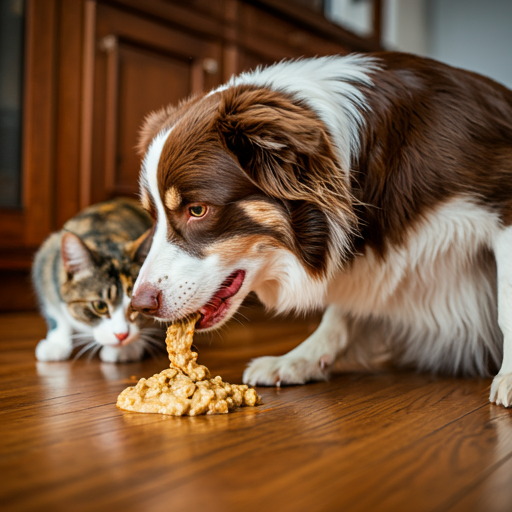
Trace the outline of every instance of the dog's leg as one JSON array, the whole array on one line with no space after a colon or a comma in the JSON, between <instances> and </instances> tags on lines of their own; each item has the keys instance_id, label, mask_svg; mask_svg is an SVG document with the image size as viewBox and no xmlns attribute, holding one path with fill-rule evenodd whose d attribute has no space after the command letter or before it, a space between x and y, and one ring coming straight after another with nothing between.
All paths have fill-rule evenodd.
<instances>
[{"instance_id":1,"label":"dog's leg","mask_svg":"<svg viewBox=\"0 0 512 512\"><path fill-rule=\"evenodd\" d=\"M497 238L495 246L495 254L497 266L498 294L498 322L503 334L503 359L501 369L494 379L491 388L490 401L508 407L512 406L512 227L508 227L501 232Z\"/></svg>"},{"instance_id":2,"label":"dog's leg","mask_svg":"<svg viewBox=\"0 0 512 512\"><path fill-rule=\"evenodd\" d=\"M244 372L243 382L253 385L279 386L283 384L302 384L314 380L325 380L329 375L329 367L335 360L338 354L346 348L348 340L348 325L342 312L337 306L329 306L325 312L321 322L316 331L300 345L285 355L276 357L272 356L258 358L252 361Z\"/></svg>"}]
</instances>

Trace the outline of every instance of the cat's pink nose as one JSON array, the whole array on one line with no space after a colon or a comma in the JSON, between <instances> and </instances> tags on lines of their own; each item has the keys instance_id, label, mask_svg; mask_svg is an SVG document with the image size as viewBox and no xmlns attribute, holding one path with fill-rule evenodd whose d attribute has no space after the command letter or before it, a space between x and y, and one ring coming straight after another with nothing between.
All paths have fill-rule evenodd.
<instances>
[{"instance_id":1,"label":"cat's pink nose","mask_svg":"<svg viewBox=\"0 0 512 512\"><path fill-rule=\"evenodd\" d=\"M155 315L160 308L161 302L161 291L151 285L143 284L132 297L132 308L145 314L150 315Z\"/></svg>"},{"instance_id":2,"label":"cat's pink nose","mask_svg":"<svg viewBox=\"0 0 512 512\"><path fill-rule=\"evenodd\" d=\"M122 333L115 333L115 337L121 342L125 340L129 335L129 331Z\"/></svg>"}]
</instances>

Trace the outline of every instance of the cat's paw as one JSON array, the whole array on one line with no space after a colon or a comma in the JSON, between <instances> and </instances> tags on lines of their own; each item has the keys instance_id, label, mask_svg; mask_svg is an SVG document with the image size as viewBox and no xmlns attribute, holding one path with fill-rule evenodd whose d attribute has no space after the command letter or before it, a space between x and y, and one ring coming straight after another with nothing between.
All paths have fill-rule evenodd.
<instances>
[{"instance_id":1,"label":"cat's paw","mask_svg":"<svg viewBox=\"0 0 512 512\"><path fill-rule=\"evenodd\" d=\"M125 346L121 347L108 346L107 345L102 348L100 352L100 358L103 362L114 363L134 362L141 360L144 353L144 344L133 342Z\"/></svg>"},{"instance_id":2,"label":"cat's paw","mask_svg":"<svg viewBox=\"0 0 512 512\"><path fill-rule=\"evenodd\" d=\"M56 341L52 340L44 339L37 344L35 352L36 358L40 361L44 362L55 361L61 361L69 359L72 351L72 344L70 343Z\"/></svg>"},{"instance_id":3,"label":"cat's paw","mask_svg":"<svg viewBox=\"0 0 512 512\"><path fill-rule=\"evenodd\" d=\"M252 385L274 386L300 384L304 384L310 381L326 380L329 377L325 367L321 360L309 360L305 358L301 358L288 355L278 357L270 356L257 358L250 363L244 372L243 377L243 382Z\"/></svg>"},{"instance_id":4,"label":"cat's paw","mask_svg":"<svg viewBox=\"0 0 512 512\"><path fill-rule=\"evenodd\" d=\"M493 381L491 388L490 397L490 401L495 403L498 405L502 405L506 407L512 407L512 372L507 374L500 374L496 375Z\"/></svg>"}]
</instances>

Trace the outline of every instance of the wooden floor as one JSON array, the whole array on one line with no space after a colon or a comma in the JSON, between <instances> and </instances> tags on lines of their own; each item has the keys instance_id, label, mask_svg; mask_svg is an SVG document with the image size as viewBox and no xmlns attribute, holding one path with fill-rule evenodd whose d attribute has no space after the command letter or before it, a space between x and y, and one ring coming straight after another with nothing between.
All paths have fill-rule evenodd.
<instances>
[{"instance_id":1,"label":"wooden floor","mask_svg":"<svg viewBox=\"0 0 512 512\"><path fill-rule=\"evenodd\" d=\"M44 333L44 324L35 314L0 316L0 511L174 511L194 510L221 511L486 511L512 511L512 411L488 404L489 380L464 380L406 373L342 375L328 382L280 389L259 389L264 405L227 415L190 418L179 418L122 412L114 406L118 394L134 377L149 376L167 366L165 358L124 365L103 364L98 360L43 364L34 360L34 346ZM240 382L244 365L254 356L283 353L304 338L315 326L309 321L270 321L245 327L234 325L220 338L198 341L201 362L230 382Z\"/></svg>"}]
</instances>

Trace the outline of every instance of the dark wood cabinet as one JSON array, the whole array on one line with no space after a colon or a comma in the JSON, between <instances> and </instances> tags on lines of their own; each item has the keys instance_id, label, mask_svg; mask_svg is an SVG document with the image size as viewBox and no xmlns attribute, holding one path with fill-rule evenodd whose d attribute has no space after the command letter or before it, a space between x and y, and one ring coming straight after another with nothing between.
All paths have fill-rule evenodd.
<instances>
[{"instance_id":1,"label":"dark wood cabinet","mask_svg":"<svg viewBox=\"0 0 512 512\"><path fill-rule=\"evenodd\" d=\"M110 0L26 0L22 176L22 205L20 209L0 209L0 310L25 309L34 306L28 275L34 251L49 233L60 228L66 220L87 205L118 195L137 195L140 159L135 150L140 124L147 113L169 103L175 103L193 93L210 89L227 80L232 74L286 58L375 50L380 47L374 38L360 38L331 23L306 7L289 0Z\"/></svg>"},{"instance_id":2,"label":"dark wood cabinet","mask_svg":"<svg viewBox=\"0 0 512 512\"><path fill-rule=\"evenodd\" d=\"M95 26L87 35L85 44L90 45L94 61L87 69L87 73L93 73L93 77L87 76L83 79L93 84L92 94L84 114L88 118L87 127L92 133L84 134L84 139L89 145L85 150L90 157L81 167L84 189L81 196L81 207L115 195L136 194L140 162L134 151L140 126L147 113L171 103L175 104L189 95L213 87L221 83L221 40L198 35L107 5L90 3L86 16L93 17L87 23Z\"/></svg>"}]
</instances>

